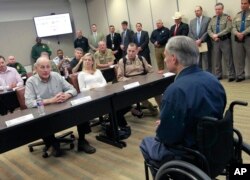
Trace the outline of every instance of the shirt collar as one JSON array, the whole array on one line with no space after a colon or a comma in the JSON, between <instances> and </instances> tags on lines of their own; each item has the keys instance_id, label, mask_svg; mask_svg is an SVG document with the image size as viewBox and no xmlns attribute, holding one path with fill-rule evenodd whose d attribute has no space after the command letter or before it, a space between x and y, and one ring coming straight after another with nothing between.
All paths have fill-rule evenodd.
<instances>
[{"instance_id":1,"label":"shirt collar","mask_svg":"<svg viewBox=\"0 0 250 180\"><path fill-rule=\"evenodd\" d=\"M203 71L197 66L199 65L193 65L186 67L183 69L176 75L175 80L176 80L182 77L183 76L196 72Z\"/></svg>"},{"instance_id":2,"label":"shirt collar","mask_svg":"<svg viewBox=\"0 0 250 180\"><path fill-rule=\"evenodd\" d=\"M45 83L49 82L51 79L51 73L48 80L47 81L43 81L37 73L35 74L37 75L35 75L38 79L40 82Z\"/></svg>"},{"instance_id":3,"label":"shirt collar","mask_svg":"<svg viewBox=\"0 0 250 180\"><path fill-rule=\"evenodd\" d=\"M3 74L9 71L11 71L11 67L7 66L6 65L6 70L4 71L0 71L1 74Z\"/></svg>"}]
</instances>

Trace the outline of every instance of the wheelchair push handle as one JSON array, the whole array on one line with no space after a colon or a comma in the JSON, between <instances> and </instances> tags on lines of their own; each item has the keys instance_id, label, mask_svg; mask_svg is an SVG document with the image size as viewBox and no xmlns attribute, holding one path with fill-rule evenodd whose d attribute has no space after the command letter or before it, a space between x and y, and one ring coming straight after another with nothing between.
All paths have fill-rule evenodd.
<instances>
[{"instance_id":1,"label":"wheelchair push handle","mask_svg":"<svg viewBox=\"0 0 250 180\"><path fill-rule=\"evenodd\" d=\"M233 111L233 109L235 105L247 106L248 104L248 102L244 101L235 101L231 102L231 103L229 107L229 109L232 113Z\"/></svg>"},{"instance_id":2,"label":"wheelchair push handle","mask_svg":"<svg viewBox=\"0 0 250 180\"><path fill-rule=\"evenodd\" d=\"M244 142L242 144L242 150L249 155L250 155L250 145Z\"/></svg>"}]
</instances>

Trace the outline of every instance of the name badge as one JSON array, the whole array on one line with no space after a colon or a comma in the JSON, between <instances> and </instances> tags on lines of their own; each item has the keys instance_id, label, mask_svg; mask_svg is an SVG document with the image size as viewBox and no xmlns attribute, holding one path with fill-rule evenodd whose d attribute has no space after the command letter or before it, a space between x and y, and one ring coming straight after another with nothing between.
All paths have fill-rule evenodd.
<instances>
[{"instance_id":1,"label":"name badge","mask_svg":"<svg viewBox=\"0 0 250 180\"><path fill-rule=\"evenodd\" d=\"M33 114L30 114L23 116L10 120L9 120L5 122L7 126L8 127L12 126L25 122L29 121L33 119L34 119L34 118Z\"/></svg>"},{"instance_id":2,"label":"name badge","mask_svg":"<svg viewBox=\"0 0 250 180\"><path fill-rule=\"evenodd\" d=\"M164 72L163 77L170 77L175 75L175 73L169 72L165 73Z\"/></svg>"},{"instance_id":3,"label":"name badge","mask_svg":"<svg viewBox=\"0 0 250 180\"><path fill-rule=\"evenodd\" d=\"M136 87L137 87L141 84L138 82L134 82L123 86L125 90L130 89Z\"/></svg>"},{"instance_id":4,"label":"name badge","mask_svg":"<svg viewBox=\"0 0 250 180\"><path fill-rule=\"evenodd\" d=\"M74 100L71 101L71 105L73 106L81 104L87 102L91 100L91 96L87 96Z\"/></svg>"}]
</instances>

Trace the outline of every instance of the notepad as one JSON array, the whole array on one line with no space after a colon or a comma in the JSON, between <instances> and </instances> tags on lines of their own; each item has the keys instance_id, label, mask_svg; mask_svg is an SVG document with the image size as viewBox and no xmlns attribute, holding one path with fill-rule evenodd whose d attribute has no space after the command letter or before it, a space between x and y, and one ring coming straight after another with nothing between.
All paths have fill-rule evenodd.
<instances>
[{"instance_id":1,"label":"notepad","mask_svg":"<svg viewBox=\"0 0 250 180\"><path fill-rule=\"evenodd\" d=\"M71 101L71 105L73 106L87 102L91 100L91 96L87 96L74 100Z\"/></svg>"},{"instance_id":2,"label":"notepad","mask_svg":"<svg viewBox=\"0 0 250 180\"><path fill-rule=\"evenodd\" d=\"M21 116L21 117L6 121L5 124L6 122L7 127L13 126L21 123L29 121L33 119L34 119L34 118L33 114L27 114L29 115Z\"/></svg>"},{"instance_id":3,"label":"notepad","mask_svg":"<svg viewBox=\"0 0 250 180\"><path fill-rule=\"evenodd\" d=\"M134 82L126 85L124 85L124 88L125 90L133 88L138 86L141 84L138 82Z\"/></svg>"},{"instance_id":4,"label":"notepad","mask_svg":"<svg viewBox=\"0 0 250 180\"><path fill-rule=\"evenodd\" d=\"M203 52L207 52L208 51L208 47L206 42L200 44L202 45L197 48L199 48L199 52L202 53Z\"/></svg>"},{"instance_id":5,"label":"notepad","mask_svg":"<svg viewBox=\"0 0 250 180\"><path fill-rule=\"evenodd\" d=\"M165 73L164 72L163 77L170 77L175 75L175 73L169 72Z\"/></svg>"}]
</instances>

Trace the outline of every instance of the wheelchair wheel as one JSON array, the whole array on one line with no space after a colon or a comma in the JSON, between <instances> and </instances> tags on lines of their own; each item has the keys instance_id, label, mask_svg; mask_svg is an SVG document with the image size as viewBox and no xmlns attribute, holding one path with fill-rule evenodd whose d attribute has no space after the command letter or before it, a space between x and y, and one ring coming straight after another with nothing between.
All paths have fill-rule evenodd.
<instances>
[{"instance_id":1,"label":"wheelchair wheel","mask_svg":"<svg viewBox=\"0 0 250 180\"><path fill-rule=\"evenodd\" d=\"M186 162L179 160L174 160L166 163L161 166L156 175L155 180L174 179L185 179L198 180L211 180L211 178L200 169L197 167L187 162Z\"/></svg>"}]
</instances>

